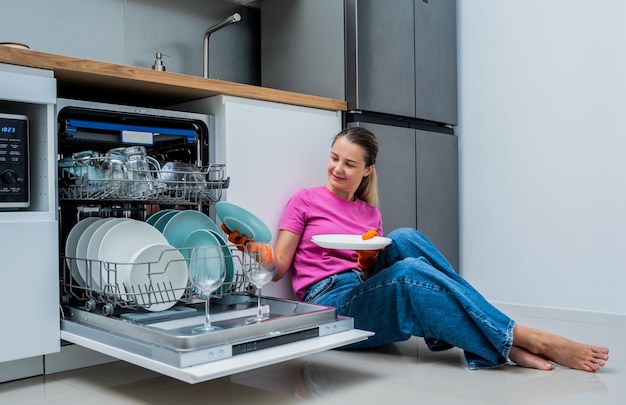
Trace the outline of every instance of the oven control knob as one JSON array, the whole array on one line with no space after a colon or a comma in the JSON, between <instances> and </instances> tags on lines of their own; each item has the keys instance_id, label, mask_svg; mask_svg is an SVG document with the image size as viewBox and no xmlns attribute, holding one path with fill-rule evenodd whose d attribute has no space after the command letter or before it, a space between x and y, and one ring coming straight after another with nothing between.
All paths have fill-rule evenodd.
<instances>
[{"instance_id":1,"label":"oven control knob","mask_svg":"<svg viewBox=\"0 0 626 405\"><path fill-rule=\"evenodd\" d=\"M18 180L18 176L16 172L12 170L6 170L0 174L0 181L4 184L13 184L17 183Z\"/></svg>"}]
</instances>

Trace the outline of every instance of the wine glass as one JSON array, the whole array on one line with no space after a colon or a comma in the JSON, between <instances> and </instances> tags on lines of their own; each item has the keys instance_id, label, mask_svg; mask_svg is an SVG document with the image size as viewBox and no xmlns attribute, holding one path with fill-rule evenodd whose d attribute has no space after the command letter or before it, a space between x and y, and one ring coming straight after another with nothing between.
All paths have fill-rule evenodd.
<instances>
[{"instance_id":1,"label":"wine glass","mask_svg":"<svg viewBox=\"0 0 626 405\"><path fill-rule=\"evenodd\" d=\"M193 287L202 292L205 297L205 318L204 325L192 329L192 333L204 333L221 328L211 325L209 308L211 293L218 289L224 282L226 274L226 269L223 252L221 246L200 246L192 249L190 253L189 262L189 277Z\"/></svg>"},{"instance_id":2,"label":"wine glass","mask_svg":"<svg viewBox=\"0 0 626 405\"><path fill-rule=\"evenodd\" d=\"M245 263L243 270L245 275L249 282L253 284L257 289L257 303L258 311L257 316L246 320L246 323L257 323L269 318L268 315L263 314L261 303L261 287L271 281L275 274L276 270L276 266L273 246L269 243L262 243L251 241L245 245L245 257L247 257L247 263Z\"/></svg>"}]
</instances>

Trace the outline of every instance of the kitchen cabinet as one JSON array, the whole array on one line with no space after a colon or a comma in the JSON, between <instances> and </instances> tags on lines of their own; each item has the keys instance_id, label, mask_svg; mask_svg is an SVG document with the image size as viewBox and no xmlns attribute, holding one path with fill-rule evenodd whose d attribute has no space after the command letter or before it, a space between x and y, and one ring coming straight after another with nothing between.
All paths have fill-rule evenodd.
<instances>
[{"instance_id":1,"label":"kitchen cabinet","mask_svg":"<svg viewBox=\"0 0 626 405\"><path fill-rule=\"evenodd\" d=\"M3 274L3 280L0 284L0 295L2 299L0 310L3 332L0 336L0 379L19 378L43 371L43 355L58 351L60 346L58 312L58 231L55 178L56 162L53 113L56 100L56 83L51 71L0 64L0 113L28 116L28 137L20 139L28 142L28 157L30 201L27 207L0 209L0 268ZM7 156L1 152L6 150L7 140L0 149L0 160L6 162ZM3 127L3 139L10 139ZM8 150L9 160L13 155L13 150Z\"/></svg>"},{"instance_id":2,"label":"kitchen cabinet","mask_svg":"<svg viewBox=\"0 0 626 405\"><path fill-rule=\"evenodd\" d=\"M346 1L346 35L347 50L346 59L346 98L349 102L349 109L373 111L410 117L414 117L416 101L415 88L416 79L414 41L413 0L395 0L392 8L385 2L373 0Z\"/></svg>"},{"instance_id":3,"label":"kitchen cabinet","mask_svg":"<svg viewBox=\"0 0 626 405\"><path fill-rule=\"evenodd\" d=\"M459 270L459 201L458 178L458 138L453 135L417 129L360 122L347 124L351 126L362 126L377 134L380 150L376 165L379 182L380 205L385 233L399 227L411 227L419 229L438 247L455 269Z\"/></svg>"},{"instance_id":4,"label":"kitchen cabinet","mask_svg":"<svg viewBox=\"0 0 626 405\"><path fill-rule=\"evenodd\" d=\"M414 29L415 109L415 117L454 126L458 124L457 87L456 0L414 0Z\"/></svg>"},{"instance_id":5,"label":"kitchen cabinet","mask_svg":"<svg viewBox=\"0 0 626 405\"><path fill-rule=\"evenodd\" d=\"M175 73L84 59L49 53L0 46L0 63L45 69L53 72L57 82L57 95L64 98L161 108L176 104L221 94L336 111L346 111L347 103L341 99L337 99L231 82L186 75Z\"/></svg>"},{"instance_id":6,"label":"kitchen cabinet","mask_svg":"<svg viewBox=\"0 0 626 405\"><path fill-rule=\"evenodd\" d=\"M348 100L348 110L371 111L453 125L457 125L456 0L394 0L393 5L377 0L266 0L261 3L262 55L262 86Z\"/></svg>"},{"instance_id":7,"label":"kitchen cabinet","mask_svg":"<svg viewBox=\"0 0 626 405\"><path fill-rule=\"evenodd\" d=\"M396 0L391 8L387 3L375 0L346 0L346 36L347 42L346 65L347 69L346 88L349 109L371 111L456 125L457 121L456 57L456 0L425 1L421 0Z\"/></svg>"}]
</instances>

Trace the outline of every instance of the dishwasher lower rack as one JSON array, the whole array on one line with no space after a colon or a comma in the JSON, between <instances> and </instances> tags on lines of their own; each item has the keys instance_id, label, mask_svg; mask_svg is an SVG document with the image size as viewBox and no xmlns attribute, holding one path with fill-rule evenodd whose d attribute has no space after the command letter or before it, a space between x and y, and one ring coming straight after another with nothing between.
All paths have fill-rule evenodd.
<instances>
[{"instance_id":1,"label":"dishwasher lower rack","mask_svg":"<svg viewBox=\"0 0 626 405\"><path fill-rule=\"evenodd\" d=\"M158 280L176 265L179 269L182 262L187 268L190 248L173 248L165 250L157 260L151 262L131 263L110 262L73 257L61 256L61 272L60 276L61 300L62 305L80 305L88 312L97 311L106 316L111 316L122 310L159 311L163 308L167 309L179 303L193 304L205 300L204 296L187 281L186 285L176 286ZM232 263L232 273L228 275L224 284L210 296L216 298L239 293L252 294L256 293L256 287L247 280L244 274L244 266L251 265L237 245L223 245L224 259ZM129 284L122 280L129 280L121 274L131 268L136 268L143 272L143 284ZM179 252L178 259L167 259L173 256L167 254L170 250Z\"/></svg>"}]
</instances>

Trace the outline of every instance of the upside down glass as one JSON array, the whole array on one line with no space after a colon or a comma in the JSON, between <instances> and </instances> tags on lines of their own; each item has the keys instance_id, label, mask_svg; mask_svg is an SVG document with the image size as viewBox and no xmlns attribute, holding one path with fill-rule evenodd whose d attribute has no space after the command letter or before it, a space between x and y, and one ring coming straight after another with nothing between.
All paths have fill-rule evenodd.
<instances>
[{"instance_id":1,"label":"upside down glass","mask_svg":"<svg viewBox=\"0 0 626 405\"><path fill-rule=\"evenodd\" d=\"M271 281L275 274L276 270L276 266L274 253L274 249L270 243L248 242L245 247L245 255L246 261L243 269L247 280L257 288L257 303L258 311L257 316L246 320L246 323L253 323L260 322L269 318L269 316L263 313L261 303L261 288L266 284Z\"/></svg>"},{"instance_id":2,"label":"upside down glass","mask_svg":"<svg viewBox=\"0 0 626 405\"><path fill-rule=\"evenodd\" d=\"M192 286L196 289L202 292L205 297L205 318L204 325L192 329L192 333L203 333L221 328L211 325L209 308L211 294L221 286L225 280L226 268L222 248L219 246L203 246L194 248L189 253L189 276Z\"/></svg>"}]
</instances>

